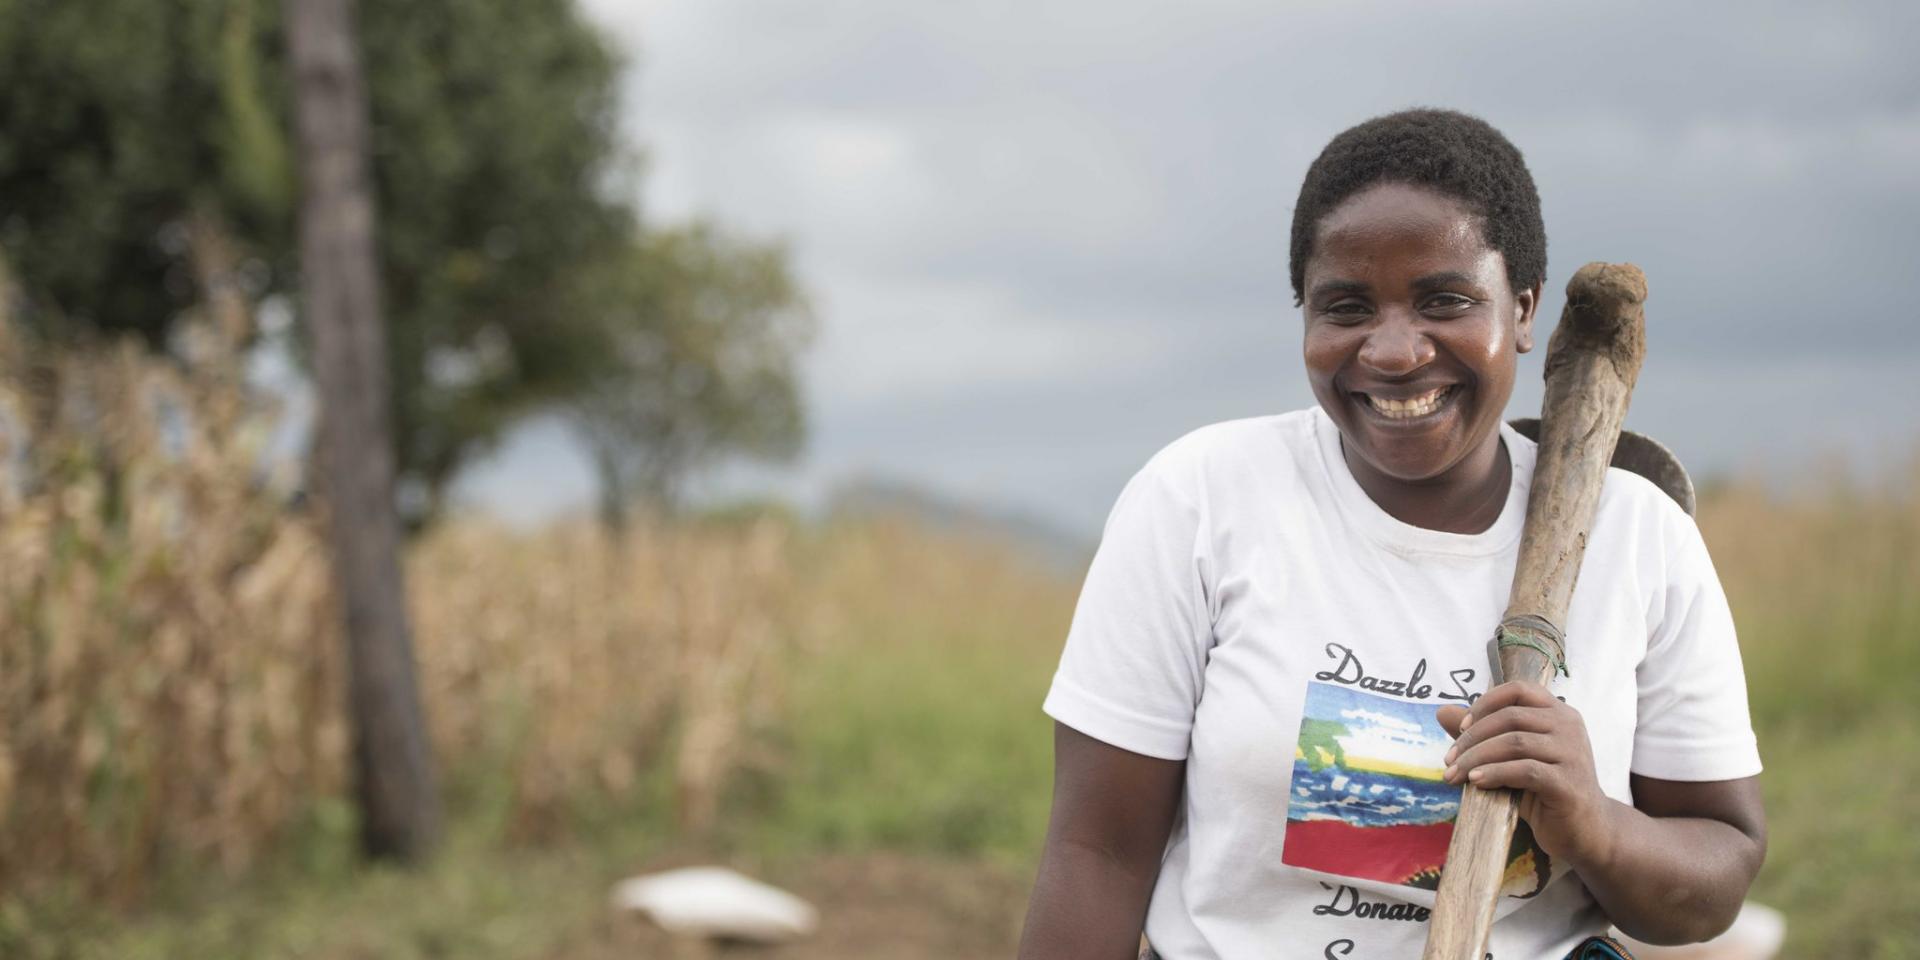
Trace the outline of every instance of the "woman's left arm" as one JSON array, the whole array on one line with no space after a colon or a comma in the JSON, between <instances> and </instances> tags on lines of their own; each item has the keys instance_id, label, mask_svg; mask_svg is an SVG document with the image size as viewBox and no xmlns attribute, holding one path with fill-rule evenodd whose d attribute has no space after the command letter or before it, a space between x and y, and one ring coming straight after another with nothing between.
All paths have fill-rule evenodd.
<instances>
[{"instance_id":1,"label":"woman's left arm","mask_svg":"<svg viewBox=\"0 0 1920 960\"><path fill-rule=\"evenodd\" d=\"M1442 707L1439 720L1457 740L1447 756L1449 782L1522 790L1521 810L1542 849L1577 872L1616 926L1632 937L1655 944L1691 943L1711 938L1730 926L1765 855L1764 814L1756 778L1690 783L1632 776L1632 806L1608 798L1599 788L1584 722L1578 711L1535 683L1509 683L1492 688L1469 709Z\"/></svg>"}]
</instances>

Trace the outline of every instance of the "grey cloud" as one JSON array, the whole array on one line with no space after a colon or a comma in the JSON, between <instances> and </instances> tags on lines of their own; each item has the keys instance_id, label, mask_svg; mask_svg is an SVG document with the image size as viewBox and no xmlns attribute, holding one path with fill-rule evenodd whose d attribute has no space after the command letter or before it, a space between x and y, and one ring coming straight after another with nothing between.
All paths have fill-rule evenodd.
<instances>
[{"instance_id":1,"label":"grey cloud","mask_svg":"<svg viewBox=\"0 0 1920 960\"><path fill-rule=\"evenodd\" d=\"M599 0L589 5L637 49L631 127L654 157L648 207L667 218L701 211L793 240L826 326L812 365L818 439L799 486L842 472L896 472L951 490L1020 502L1088 521L1150 451L1200 422L1306 404L1285 260L1293 197L1308 161L1332 133L1368 116L1414 103L1453 106L1486 116L1526 150L1546 206L1553 264L1542 317L1558 313L1557 285L1586 259L1631 259L1649 270L1654 352L1633 416L1705 470L1794 456L1768 447L1818 445L1824 436L1867 460L1890 438L1920 435L1920 341L1908 286L1920 240L1920 68L1906 39L1920 34L1920 7L1910 3L1734 4L1341 3L872 0L678 0L635 5ZM1872 410L1847 410L1846 384L1871 384Z\"/></svg>"}]
</instances>

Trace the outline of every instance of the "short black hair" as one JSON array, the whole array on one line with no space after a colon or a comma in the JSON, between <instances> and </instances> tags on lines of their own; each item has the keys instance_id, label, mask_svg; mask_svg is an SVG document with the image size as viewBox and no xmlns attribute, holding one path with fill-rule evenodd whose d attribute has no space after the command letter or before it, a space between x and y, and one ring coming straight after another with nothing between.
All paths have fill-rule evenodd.
<instances>
[{"instance_id":1,"label":"short black hair","mask_svg":"<svg viewBox=\"0 0 1920 960\"><path fill-rule=\"evenodd\" d=\"M1484 242L1503 255L1511 288L1518 292L1545 281L1546 239L1537 190L1520 151L1499 131L1481 119L1457 111L1421 108L1401 111L1367 120L1335 136L1309 167L1295 207L1290 250L1291 280L1297 303L1303 302L1305 268L1320 220L1349 197L1379 183L1390 182L1426 187L1458 200L1480 217Z\"/></svg>"}]
</instances>

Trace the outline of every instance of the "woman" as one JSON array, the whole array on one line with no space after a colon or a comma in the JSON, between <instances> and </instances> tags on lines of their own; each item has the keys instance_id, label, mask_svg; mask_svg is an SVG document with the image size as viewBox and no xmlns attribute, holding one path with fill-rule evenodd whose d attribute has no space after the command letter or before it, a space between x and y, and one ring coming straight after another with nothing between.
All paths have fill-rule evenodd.
<instances>
[{"instance_id":1,"label":"woman","mask_svg":"<svg viewBox=\"0 0 1920 960\"><path fill-rule=\"evenodd\" d=\"M1418 957L1461 783L1523 790L1522 815L1489 950L1499 960L1561 956L1611 923L1650 943L1705 940L1730 924L1764 855L1764 824L1755 775L1760 771L1730 614L1695 525L1646 480L1610 470L1568 618L1569 672L1553 686L1486 683L1486 636L1501 616L1513 571L1535 446L1503 424L1519 353L1530 351L1545 272L1545 240L1536 190L1518 150L1485 122L1451 111L1416 110L1373 119L1337 136L1309 169L1295 211L1290 274L1304 317L1304 357L1317 408L1206 427L1161 450L1122 492L1090 570L1045 710L1057 720L1054 811L1021 947L1022 958L1133 958L1144 933L1164 958Z\"/></svg>"}]
</instances>

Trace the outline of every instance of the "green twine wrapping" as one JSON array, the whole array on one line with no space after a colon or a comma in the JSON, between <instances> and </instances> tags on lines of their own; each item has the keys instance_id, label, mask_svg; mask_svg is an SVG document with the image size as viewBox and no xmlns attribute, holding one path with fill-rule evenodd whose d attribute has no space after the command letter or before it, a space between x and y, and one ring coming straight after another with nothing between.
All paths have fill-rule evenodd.
<instances>
[{"instance_id":1,"label":"green twine wrapping","mask_svg":"<svg viewBox=\"0 0 1920 960\"><path fill-rule=\"evenodd\" d=\"M1558 626L1545 618L1534 614L1523 614L1506 619L1496 628L1495 639L1497 648L1526 647L1541 653L1553 666L1557 674L1570 677L1564 654L1564 635Z\"/></svg>"}]
</instances>

